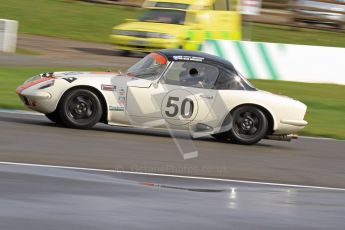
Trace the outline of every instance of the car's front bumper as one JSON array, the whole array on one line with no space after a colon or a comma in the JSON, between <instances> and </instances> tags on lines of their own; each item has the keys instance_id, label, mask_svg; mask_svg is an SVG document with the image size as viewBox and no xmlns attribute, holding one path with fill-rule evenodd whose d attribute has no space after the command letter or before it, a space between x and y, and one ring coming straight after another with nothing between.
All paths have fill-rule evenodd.
<instances>
[{"instance_id":1,"label":"car's front bumper","mask_svg":"<svg viewBox=\"0 0 345 230\"><path fill-rule=\"evenodd\" d=\"M304 127L309 123L307 121L301 120L282 120L280 121L283 125L284 124L295 126L299 126Z\"/></svg>"},{"instance_id":2,"label":"car's front bumper","mask_svg":"<svg viewBox=\"0 0 345 230\"><path fill-rule=\"evenodd\" d=\"M179 40L176 38L167 39L159 38L141 38L132 36L114 35L110 35L111 41L116 47L117 49L122 50L128 51L147 52L152 52L156 50L160 49L179 48Z\"/></svg>"},{"instance_id":3,"label":"car's front bumper","mask_svg":"<svg viewBox=\"0 0 345 230\"><path fill-rule=\"evenodd\" d=\"M52 95L47 92L41 92L28 90L24 90L23 92L18 94L19 97L24 104L29 108L36 111L44 113L50 113L56 110L56 105L50 101L52 101Z\"/></svg>"},{"instance_id":4,"label":"car's front bumper","mask_svg":"<svg viewBox=\"0 0 345 230\"><path fill-rule=\"evenodd\" d=\"M17 88L16 91L19 97L26 106L31 109L39 112L46 113L50 113L54 111L55 111L57 104L57 100L55 96L54 98L48 89L40 89L40 86L42 86L42 83L49 81L55 80L55 78L49 77L45 77L36 80L25 83Z\"/></svg>"},{"instance_id":5,"label":"car's front bumper","mask_svg":"<svg viewBox=\"0 0 345 230\"><path fill-rule=\"evenodd\" d=\"M277 126L277 130L276 128L273 132L274 135L289 134L294 134L296 133L305 127L308 123L307 121L303 120L291 120L283 119L285 120L280 120L279 124Z\"/></svg>"}]
</instances>

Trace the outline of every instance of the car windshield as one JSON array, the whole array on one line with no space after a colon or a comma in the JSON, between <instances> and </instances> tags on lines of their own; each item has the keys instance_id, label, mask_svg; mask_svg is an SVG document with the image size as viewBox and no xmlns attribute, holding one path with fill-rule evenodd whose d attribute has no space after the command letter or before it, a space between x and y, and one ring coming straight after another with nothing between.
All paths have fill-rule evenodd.
<instances>
[{"instance_id":1,"label":"car windshield","mask_svg":"<svg viewBox=\"0 0 345 230\"><path fill-rule=\"evenodd\" d=\"M185 20L186 13L185 11L177 10L167 10L159 9L155 9L153 10L145 10L143 14L139 20L139 21L146 22L169 23L167 24L184 24Z\"/></svg>"},{"instance_id":2,"label":"car windshield","mask_svg":"<svg viewBox=\"0 0 345 230\"><path fill-rule=\"evenodd\" d=\"M153 80L157 78L162 72L167 64L167 60L166 57L160 54L156 53L151 53L142 59L127 70L127 74L134 77L150 80Z\"/></svg>"}]
</instances>

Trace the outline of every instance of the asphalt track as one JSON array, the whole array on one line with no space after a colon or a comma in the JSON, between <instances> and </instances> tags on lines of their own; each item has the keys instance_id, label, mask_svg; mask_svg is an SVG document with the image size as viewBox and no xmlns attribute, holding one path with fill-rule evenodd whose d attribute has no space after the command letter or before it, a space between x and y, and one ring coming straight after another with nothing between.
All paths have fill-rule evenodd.
<instances>
[{"instance_id":1,"label":"asphalt track","mask_svg":"<svg viewBox=\"0 0 345 230\"><path fill-rule=\"evenodd\" d=\"M218 142L209 136L193 141L194 146L198 153L198 157L184 161L174 141L167 132L100 125L91 130L80 130L63 128L52 123L43 116L0 112L0 161L43 164L105 169L156 173L233 179L266 182L345 188L345 142L335 140L302 138L292 142L263 141L255 146L244 146Z\"/></svg>"},{"instance_id":2,"label":"asphalt track","mask_svg":"<svg viewBox=\"0 0 345 230\"><path fill-rule=\"evenodd\" d=\"M77 41L73 40L25 34L19 34L18 41L18 48L24 49L30 51L36 52L40 55L33 55L13 54L0 52L0 67L42 67L51 68L51 72L56 68L74 68L86 69L94 68L114 71L118 69L124 70L139 60L138 57L142 57L142 54L134 54L130 57L126 57L120 56L119 52L115 51L112 45L99 43Z\"/></svg>"},{"instance_id":3,"label":"asphalt track","mask_svg":"<svg viewBox=\"0 0 345 230\"><path fill-rule=\"evenodd\" d=\"M223 182L207 180L172 178L116 173L17 165L10 165L0 163L0 200L1 204L0 213L0 229L12 230L23 229L31 230L44 229L54 230L59 229L80 230L135 229L147 230L162 229L256 229L260 230L307 229L344 229L345 202L344 191L277 186L257 185L232 182Z\"/></svg>"}]
</instances>

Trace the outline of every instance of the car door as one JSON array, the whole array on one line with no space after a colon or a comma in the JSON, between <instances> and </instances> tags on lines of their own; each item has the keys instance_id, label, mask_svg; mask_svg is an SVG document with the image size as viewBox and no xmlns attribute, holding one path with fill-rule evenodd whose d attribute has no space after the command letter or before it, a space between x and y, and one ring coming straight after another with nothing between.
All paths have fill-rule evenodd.
<instances>
[{"instance_id":1,"label":"car door","mask_svg":"<svg viewBox=\"0 0 345 230\"><path fill-rule=\"evenodd\" d=\"M201 62L185 61L177 61L172 64L160 81L165 88L167 92L162 102L162 116L168 123L176 125L192 125L204 121L210 112L212 112L213 105L216 95L216 90L212 90L218 74L218 68L214 66Z\"/></svg>"},{"instance_id":2,"label":"car door","mask_svg":"<svg viewBox=\"0 0 345 230\"><path fill-rule=\"evenodd\" d=\"M159 127L164 126L164 121L162 121L161 106L162 101L166 93L166 89L161 84L157 84L157 81L152 81L148 84L141 85L140 82L134 81L129 83L128 82L127 94L126 109L129 120L132 125L145 126L150 126Z\"/></svg>"}]
</instances>

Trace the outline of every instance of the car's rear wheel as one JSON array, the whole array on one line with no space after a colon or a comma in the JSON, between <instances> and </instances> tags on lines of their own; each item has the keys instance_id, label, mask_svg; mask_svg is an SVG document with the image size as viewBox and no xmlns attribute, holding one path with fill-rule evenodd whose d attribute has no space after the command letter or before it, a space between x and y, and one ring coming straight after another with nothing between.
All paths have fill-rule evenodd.
<instances>
[{"instance_id":1,"label":"car's rear wheel","mask_svg":"<svg viewBox=\"0 0 345 230\"><path fill-rule=\"evenodd\" d=\"M62 123L61 119L57 111L53 111L55 112L45 114L46 117L51 121L55 123L60 124Z\"/></svg>"},{"instance_id":2,"label":"car's rear wheel","mask_svg":"<svg viewBox=\"0 0 345 230\"><path fill-rule=\"evenodd\" d=\"M62 121L67 127L76 128L89 128L93 126L100 121L102 114L102 107L101 103L99 99L95 93L89 90L85 89L76 89L67 92L62 98L58 109L58 113Z\"/></svg>"},{"instance_id":3,"label":"car's rear wheel","mask_svg":"<svg viewBox=\"0 0 345 230\"><path fill-rule=\"evenodd\" d=\"M236 109L232 114L233 119L232 122L232 128L229 132L229 136L232 141L237 143L251 145L249 144L254 144L258 142L263 138L264 138L267 133L269 125L268 121L263 111L258 108L254 106L243 106Z\"/></svg>"}]
</instances>

